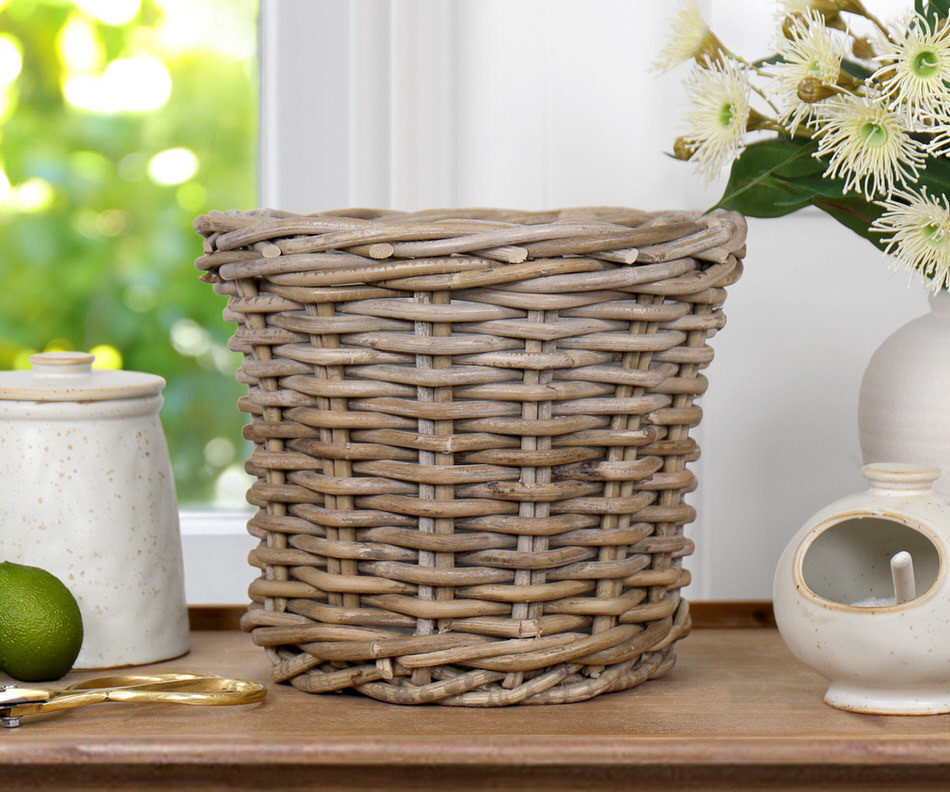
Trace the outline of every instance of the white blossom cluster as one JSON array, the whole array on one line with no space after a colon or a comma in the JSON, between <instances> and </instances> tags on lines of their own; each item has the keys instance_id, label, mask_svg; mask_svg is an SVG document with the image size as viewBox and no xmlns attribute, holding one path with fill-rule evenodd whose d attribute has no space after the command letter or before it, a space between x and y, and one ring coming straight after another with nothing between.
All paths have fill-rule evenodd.
<instances>
[{"instance_id":1,"label":"white blossom cluster","mask_svg":"<svg viewBox=\"0 0 950 792\"><path fill-rule=\"evenodd\" d=\"M693 107L686 115L687 133L677 141L676 156L693 161L701 174L711 180L763 135L794 141L814 141L814 155L824 165L824 176L844 181L843 194L859 197L878 208L868 232L889 235L882 238L900 266L922 272L934 291L950 287L950 205L943 190L930 190L921 182L940 183L938 167L950 175L950 22L939 15L925 16L910 10L901 21L886 25L869 13L860 0L784 0L773 56L752 64L726 49L707 26L693 0L685 0L673 15L673 32L655 67L664 71L691 60L694 64L685 86Z\"/></svg>"}]
</instances>

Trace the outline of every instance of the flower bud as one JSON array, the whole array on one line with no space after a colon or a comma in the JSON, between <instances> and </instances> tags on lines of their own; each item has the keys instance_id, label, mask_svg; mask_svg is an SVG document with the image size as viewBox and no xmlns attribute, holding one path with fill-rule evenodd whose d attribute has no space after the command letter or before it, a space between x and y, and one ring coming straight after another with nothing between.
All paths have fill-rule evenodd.
<instances>
[{"instance_id":1,"label":"flower bud","mask_svg":"<svg viewBox=\"0 0 950 792\"><path fill-rule=\"evenodd\" d=\"M790 41L797 37L795 33L796 27L801 25L804 19L804 15L800 12L794 12L786 15L783 19L781 26L781 33L784 38Z\"/></svg>"},{"instance_id":2,"label":"flower bud","mask_svg":"<svg viewBox=\"0 0 950 792\"><path fill-rule=\"evenodd\" d=\"M844 31L848 29L845 21L841 19L839 9L842 2L848 2L848 0L811 0L810 8L819 12L823 17L827 27Z\"/></svg>"},{"instance_id":3,"label":"flower bud","mask_svg":"<svg viewBox=\"0 0 950 792\"><path fill-rule=\"evenodd\" d=\"M690 160L697 150L696 144L683 137L677 137L674 143L673 152L673 156L680 160L686 161Z\"/></svg>"},{"instance_id":4,"label":"flower bud","mask_svg":"<svg viewBox=\"0 0 950 792\"><path fill-rule=\"evenodd\" d=\"M746 128L748 132L763 130L775 130L775 122L759 112L754 108L750 108Z\"/></svg>"},{"instance_id":5,"label":"flower bud","mask_svg":"<svg viewBox=\"0 0 950 792\"><path fill-rule=\"evenodd\" d=\"M835 94L837 89L824 83L820 80L816 78L806 78L799 82L797 89L798 98L805 102L810 104L819 102Z\"/></svg>"},{"instance_id":6,"label":"flower bud","mask_svg":"<svg viewBox=\"0 0 950 792\"><path fill-rule=\"evenodd\" d=\"M858 85L858 81L849 73L843 69L839 69L839 70L835 84L838 88L852 89Z\"/></svg>"},{"instance_id":7,"label":"flower bud","mask_svg":"<svg viewBox=\"0 0 950 792\"><path fill-rule=\"evenodd\" d=\"M867 17L868 15L868 11L860 0L835 0L834 4L838 10Z\"/></svg>"},{"instance_id":8,"label":"flower bud","mask_svg":"<svg viewBox=\"0 0 950 792\"><path fill-rule=\"evenodd\" d=\"M727 56L727 51L718 38L712 31L707 31L699 47L693 56L695 61L704 68L713 65L723 63Z\"/></svg>"},{"instance_id":9,"label":"flower bud","mask_svg":"<svg viewBox=\"0 0 950 792\"><path fill-rule=\"evenodd\" d=\"M855 58L863 60L870 60L874 58L876 54L872 46L868 37L855 37L852 42L852 52Z\"/></svg>"}]
</instances>

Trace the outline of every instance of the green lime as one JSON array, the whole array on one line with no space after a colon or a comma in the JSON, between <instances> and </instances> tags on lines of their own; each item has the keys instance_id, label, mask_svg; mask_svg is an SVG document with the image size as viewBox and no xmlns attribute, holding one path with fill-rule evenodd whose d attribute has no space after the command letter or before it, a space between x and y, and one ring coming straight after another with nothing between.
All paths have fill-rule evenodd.
<instances>
[{"instance_id":1,"label":"green lime","mask_svg":"<svg viewBox=\"0 0 950 792\"><path fill-rule=\"evenodd\" d=\"M0 565L0 669L15 679L32 682L59 679L70 670L78 655L83 639L82 619L77 602L66 586L55 576L40 568L3 561Z\"/></svg>"}]
</instances>

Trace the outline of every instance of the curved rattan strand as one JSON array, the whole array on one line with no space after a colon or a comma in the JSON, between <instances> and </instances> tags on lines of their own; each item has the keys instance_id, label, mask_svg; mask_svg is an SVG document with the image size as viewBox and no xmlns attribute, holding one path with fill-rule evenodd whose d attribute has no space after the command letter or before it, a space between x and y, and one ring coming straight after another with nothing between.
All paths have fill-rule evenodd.
<instances>
[{"instance_id":1,"label":"curved rattan strand","mask_svg":"<svg viewBox=\"0 0 950 792\"><path fill-rule=\"evenodd\" d=\"M303 215L272 210L209 213L194 223L205 244L196 265L217 293L229 298L224 317L237 325L230 347L245 357L237 378L249 388L239 405L251 417L244 436L255 445L245 467L256 478L247 499L259 508L247 527L259 543L248 559L260 572L243 625L273 661L273 678L312 693L352 689L386 702L476 707L573 702L640 684L665 674L675 662L675 643L689 632L689 609L679 592L690 580L681 562L693 549L682 528L696 516L684 497L697 486L689 465L700 453L689 431L703 415L695 400L709 384L702 371L713 358L707 339L723 327L725 290L741 275L746 225L736 213L653 212L599 207L535 212L488 209L399 212L359 209Z\"/></svg>"}]
</instances>

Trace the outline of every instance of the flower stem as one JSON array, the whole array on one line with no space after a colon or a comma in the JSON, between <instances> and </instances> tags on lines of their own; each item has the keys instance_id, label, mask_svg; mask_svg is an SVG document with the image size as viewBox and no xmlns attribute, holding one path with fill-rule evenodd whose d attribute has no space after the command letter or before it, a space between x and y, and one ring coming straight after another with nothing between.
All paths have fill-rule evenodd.
<instances>
[{"instance_id":1,"label":"flower stem","mask_svg":"<svg viewBox=\"0 0 950 792\"><path fill-rule=\"evenodd\" d=\"M730 56L744 67L748 69L758 76L765 78L771 78L770 74L744 59L739 56L730 53ZM772 111L777 115L781 115L781 111L767 94L759 87L754 84L750 86L755 93L768 104Z\"/></svg>"},{"instance_id":2,"label":"flower stem","mask_svg":"<svg viewBox=\"0 0 950 792\"><path fill-rule=\"evenodd\" d=\"M838 10L861 16L868 20L877 27L880 32L889 40L895 42L891 32L885 24L880 21L877 17L866 8L861 0L837 0Z\"/></svg>"},{"instance_id":3,"label":"flower stem","mask_svg":"<svg viewBox=\"0 0 950 792\"><path fill-rule=\"evenodd\" d=\"M754 109L750 109L749 118L747 124L747 131L773 131L786 136L790 136L789 131L779 122L773 119L763 115Z\"/></svg>"}]
</instances>

